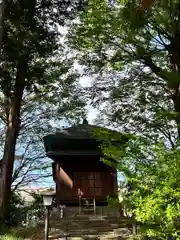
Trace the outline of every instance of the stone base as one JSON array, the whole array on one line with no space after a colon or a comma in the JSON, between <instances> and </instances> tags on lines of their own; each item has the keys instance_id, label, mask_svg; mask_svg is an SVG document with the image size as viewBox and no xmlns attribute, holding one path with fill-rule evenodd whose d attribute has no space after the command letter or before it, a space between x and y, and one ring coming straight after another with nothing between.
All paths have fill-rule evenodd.
<instances>
[{"instance_id":1,"label":"stone base","mask_svg":"<svg viewBox=\"0 0 180 240\"><path fill-rule=\"evenodd\" d=\"M78 208L80 207L67 207L63 209L63 218L71 218L77 216L85 216L89 215L90 216L94 215L98 216L109 217L119 218L120 217L120 213L119 213L118 209L106 206L97 206L96 209L95 213L93 208L91 208L89 209L81 207L81 209ZM61 218L62 216L61 211L59 209L55 209L51 214L54 218L56 215L57 219L58 217Z\"/></svg>"}]
</instances>

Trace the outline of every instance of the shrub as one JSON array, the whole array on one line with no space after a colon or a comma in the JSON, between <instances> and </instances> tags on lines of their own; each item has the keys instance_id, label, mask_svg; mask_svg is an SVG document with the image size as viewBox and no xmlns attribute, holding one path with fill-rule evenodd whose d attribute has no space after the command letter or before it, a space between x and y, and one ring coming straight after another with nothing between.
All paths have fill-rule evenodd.
<instances>
[{"instance_id":1,"label":"shrub","mask_svg":"<svg viewBox=\"0 0 180 240\"><path fill-rule=\"evenodd\" d=\"M4 234L6 235L2 236L1 240L20 240L22 239L18 238L15 236L11 234Z\"/></svg>"},{"instance_id":2,"label":"shrub","mask_svg":"<svg viewBox=\"0 0 180 240\"><path fill-rule=\"evenodd\" d=\"M11 227L17 226L22 220L24 212L26 211L26 209L24 205L24 201L21 199L20 195L19 195L16 193L12 192L10 205L8 213L8 216L6 221L6 225L8 228Z\"/></svg>"}]
</instances>

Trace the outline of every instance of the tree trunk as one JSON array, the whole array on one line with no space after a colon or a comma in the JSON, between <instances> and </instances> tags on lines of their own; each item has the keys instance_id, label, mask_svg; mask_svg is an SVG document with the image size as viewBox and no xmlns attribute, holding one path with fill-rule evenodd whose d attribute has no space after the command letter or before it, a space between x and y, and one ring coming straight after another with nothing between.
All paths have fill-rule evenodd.
<instances>
[{"instance_id":1,"label":"tree trunk","mask_svg":"<svg viewBox=\"0 0 180 240\"><path fill-rule=\"evenodd\" d=\"M178 85L176 92L174 94L172 99L174 104L174 108L176 113L175 119L177 126L178 132L178 136L180 139L180 86Z\"/></svg>"},{"instance_id":2,"label":"tree trunk","mask_svg":"<svg viewBox=\"0 0 180 240\"><path fill-rule=\"evenodd\" d=\"M6 0L0 0L0 47L2 44L4 32L4 20L5 10L6 4Z\"/></svg>"},{"instance_id":3,"label":"tree trunk","mask_svg":"<svg viewBox=\"0 0 180 240\"><path fill-rule=\"evenodd\" d=\"M16 79L12 96L9 112L8 125L7 123L5 142L2 167L0 182L0 226L4 224L7 216L10 203L11 192L11 188L13 169L15 152L16 142L18 137L20 126L20 113L22 101L23 92L25 87L25 81L27 66L27 57L22 57L18 64L17 71Z\"/></svg>"}]
</instances>

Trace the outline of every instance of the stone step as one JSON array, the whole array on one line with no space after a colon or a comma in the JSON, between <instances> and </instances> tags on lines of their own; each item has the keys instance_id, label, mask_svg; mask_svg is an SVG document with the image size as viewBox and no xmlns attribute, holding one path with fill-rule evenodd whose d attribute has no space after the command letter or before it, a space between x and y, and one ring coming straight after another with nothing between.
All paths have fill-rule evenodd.
<instances>
[{"instance_id":1,"label":"stone step","mask_svg":"<svg viewBox=\"0 0 180 240\"><path fill-rule=\"evenodd\" d=\"M94 214L77 214L79 213L75 214L74 216L68 216L67 214L67 217L65 213L64 217L65 215L65 218L73 219L71 218L86 219L120 219L119 217L111 216L104 215ZM50 219L56 219L58 218L59 220L60 216L60 212L59 214L55 214L50 216ZM124 218L123 216L122 218Z\"/></svg>"},{"instance_id":2,"label":"stone step","mask_svg":"<svg viewBox=\"0 0 180 240\"><path fill-rule=\"evenodd\" d=\"M124 220L126 219L107 218L101 219L103 218L98 218L93 216L89 217L88 215L88 218L83 216L82 218L81 216L77 218L65 219L67 218L61 219L51 219L50 224L51 229L50 230L50 240L67 239L71 240L80 239L86 240L89 239L96 239L100 240L111 239L121 239L125 240L130 234L128 230L127 229L127 224L128 222Z\"/></svg>"},{"instance_id":3,"label":"stone step","mask_svg":"<svg viewBox=\"0 0 180 240\"><path fill-rule=\"evenodd\" d=\"M49 239L51 240L107 240L105 239L110 240L124 240L124 238L120 238L119 236L113 236L115 235L109 236L97 236L85 235L87 236L76 237L78 236L74 237L73 236L69 237L57 237L59 236L51 238Z\"/></svg>"},{"instance_id":4,"label":"stone step","mask_svg":"<svg viewBox=\"0 0 180 240\"><path fill-rule=\"evenodd\" d=\"M108 227L104 227L100 228L102 227L92 228L88 227L84 228L81 227L75 228L68 227L67 231L93 231L100 232L111 231L115 228Z\"/></svg>"},{"instance_id":5,"label":"stone step","mask_svg":"<svg viewBox=\"0 0 180 240\"><path fill-rule=\"evenodd\" d=\"M89 223L83 222L51 222L50 226L51 228L68 229L112 229L121 227L125 227L127 225L120 223L107 223L87 222Z\"/></svg>"},{"instance_id":6,"label":"stone step","mask_svg":"<svg viewBox=\"0 0 180 240\"><path fill-rule=\"evenodd\" d=\"M88 228L86 229L94 228L98 229L99 228L112 228L112 229L114 228L125 227L125 225L113 224L98 225L84 224L68 224L64 225L57 223L49 226L51 227L49 228L60 228L64 229L69 228L73 229L80 228Z\"/></svg>"},{"instance_id":7,"label":"stone step","mask_svg":"<svg viewBox=\"0 0 180 240\"><path fill-rule=\"evenodd\" d=\"M73 236L75 235L76 236L80 234L81 235L88 235L86 234L96 235L104 233L114 233L118 235L122 234L123 233L127 232L127 229L123 228L111 229L113 228L107 228L91 229L84 229L80 228L76 229L72 229L70 228L65 231L61 229L51 229L50 232L52 234L58 234L62 236L64 236L64 234L69 234L67 235Z\"/></svg>"},{"instance_id":8,"label":"stone step","mask_svg":"<svg viewBox=\"0 0 180 240\"><path fill-rule=\"evenodd\" d=\"M49 240L62 238L69 239L71 237L83 237L85 238L86 236L86 240L88 238L95 238L100 239L98 238L103 236L107 238L106 236L110 236L113 237L111 236L117 237L117 235L113 235L115 234L113 232L106 234L108 233L104 234L101 235L97 233L82 232L84 233L78 232L79 233L75 232L74 233L62 234L57 233L55 234L49 235Z\"/></svg>"},{"instance_id":9,"label":"stone step","mask_svg":"<svg viewBox=\"0 0 180 240\"><path fill-rule=\"evenodd\" d=\"M107 228L110 229L108 228L113 229L113 227L109 225L99 226L101 225L96 226L92 225L83 225L85 226L81 225L67 225L66 227L73 229L81 228L82 229L92 229L90 228L99 229L103 229L101 228L105 229ZM57 224L56 227L58 226ZM117 227L119 227L118 225Z\"/></svg>"},{"instance_id":10,"label":"stone step","mask_svg":"<svg viewBox=\"0 0 180 240\"><path fill-rule=\"evenodd\" d=\"M87 220L71 219L72 220L68 219L70 220L64 219L59 219L57 220L50 220L51 225L52 224L58 222L64 224L70 223L74 224L72 223L88 224L86 223L95 224L102 224L100 225L105 224L120 224L124 223L123 221L115 220L93 220L87 219Z\"/></svg>"},{"instance_id":11,"label":"stone step","mask_svg":"<svg viewBox=\"0 0 180 240\"><path fill-rule=\"evenodd\" d=\"M58 235L50 237L49 240L125 240L129 239L127 237L123 237L112 234L107 234L109 235L98 235L96 236L92 235L76 236L58 236Z\"/></svg>"},{"instance_id":12,"label":"stone step","mask_svg":"<svg viewBox=\"0 0 180 240\"><path fill-rule=\"evenodd\" d=\"M73 228L63 229L59 229L60 232L64 233L69 232L67 233L82 232L86 232L90 233L91 232L99 233L106 232L114 231L114 229L112 228L88 228L84 229L86 228L82 228L78 227L80 228ZM57 227L55 231L54 229L54 232L58 232L58 228Z\"/></svg>"},{"instance_id":13,"label":"stone step","mask_svg":"<svg viewBox=\"0 0 180 240\"><path fill-rule=\"evenodd\" d=\"M104 240L107 239L117 239L126 240L130 238L127 238L131 236L131 234L127 235L127 234L124 235L116 234L113 232L109 232L107 233L98 234L86 233L79 233L63 234L58 234L60 233L53 234L49 236L49 240L67 239L86 239L84 240L91 239L100 239Z\"/></svg>"},{"instance_id":14,"label":"stone step","mask_svg":"<svg viewBox=\"0 0 180 240\"><path fill-rule=\"evenodd\" d=\"M59 222L64 223L68 223L70 222L75 223L79 222L77 223L96 223L101 224L106 223L108 224L125 223L127 224L127 221L118 219L101 219L103 220L95 219L86 219L72 218L68 219L64 218L65 219L50 219L50 223Z\"/></svg>"},{"instance_id":15,"label":"stone step","mask_svg":"<svg viewBox=\"0 0 180 240\"><path fill-rule=\"evenodd\" d=\"M69 225L75 226L80 225L85 226L89 225L87 226L110 226L108 225L116 226L114 225L118 226L121 224L116 222L115 223L103 222L89 222L91 221L85 222L79 222L77 221L75 222L76 221L69 223L65 223ZM63 223L62 224L63 226Z\"/></svg>"},{"instance_id":16,"label":"stone step","mask_svg":"<svg viewBox=\"0 0 180 240\"><path fill-rule=\"evenodd\" d=\"M55 224L51 224L50 227L53 228L63 228L61 229L69 228L73 228L71 229L78 228L89 228L87 229L92 228L113 228L124 227L124 225L118 224L90 224L92 223L86 224L81 224L77 223L69 224L53 223Z\"/></svg>"}]
</instances>

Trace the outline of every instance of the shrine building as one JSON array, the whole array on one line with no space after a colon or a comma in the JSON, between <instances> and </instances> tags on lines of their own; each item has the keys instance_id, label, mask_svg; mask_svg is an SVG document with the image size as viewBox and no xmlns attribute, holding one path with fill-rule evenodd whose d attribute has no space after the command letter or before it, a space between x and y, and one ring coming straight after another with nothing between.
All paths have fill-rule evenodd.
<instances>
[{"instance_id":1,"label":"shrine building","mask_svg":"<svg viewBox=\"0 0 180 240\"><path fill-rule=\"evenodd\" d=\"M75 206L79 206L81 198L93 202L95 206L102 206L107 205L107 196L116 194L117 190L117 172L116 165L109 166L102 161L103 154L100 147L103 141L102 138L97 137L94 132L99 131L117 134L117 132L107 129L91 125L90 126L85 120L83 123L63 130L57 133L48 135L44 137L45 148L47 156L53 160L52 168L53 178L56 184L56 199L57 205ZM114 143L122 145L122 142L114 140ZM127 139L123 141L127 142Z\"/></svg>"}]
</instances>

